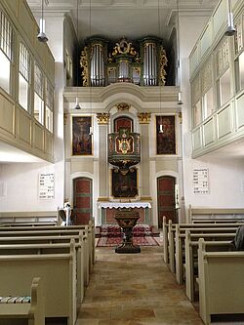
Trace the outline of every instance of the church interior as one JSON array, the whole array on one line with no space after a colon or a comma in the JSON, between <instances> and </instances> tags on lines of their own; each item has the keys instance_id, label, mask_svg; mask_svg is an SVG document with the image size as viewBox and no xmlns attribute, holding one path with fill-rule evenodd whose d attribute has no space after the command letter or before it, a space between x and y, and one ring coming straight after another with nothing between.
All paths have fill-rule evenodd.
<instances>
[{"instance_id":1,"label":"church interior","mask_svg":"<svg viewBox=\"0 0 244 325\"><path fill-rule=\"evenodd\" d=\"M28 318L28 325L115 325L210 324L222 321L217 316L232 324L244 324L243 289L244 246L238 249L235 238L244 221L244 80L244 0L0 0L0 270L0 324L23 325L21 318ZM31 295L26 304L10 304L5 301L28 293L20 291L27 286ZM59 297L68 297L53 307L52 296L39 293L51 287ZM21 273L21 281L11 281ZM234 294L227 297L235 286ZM61 277L66 280L60 285ZM236 275L230 280L233 271Z\"/></svg>"}]
</instances>

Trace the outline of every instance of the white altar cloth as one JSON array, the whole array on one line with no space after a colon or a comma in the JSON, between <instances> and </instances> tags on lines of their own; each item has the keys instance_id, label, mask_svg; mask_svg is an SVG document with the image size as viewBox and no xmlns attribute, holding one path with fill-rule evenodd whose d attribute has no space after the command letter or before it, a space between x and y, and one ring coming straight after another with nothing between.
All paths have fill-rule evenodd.
<instances>
[{"instance_id":1,"label":"white altar cloth","mask_svg":"<svg viewBox=\"0 0 244 325\"><path fill-rule=\"evenodd\" d=\"M114 209L123 208L151 208L151 204L148 202L124 202L126 203L118 202L99 202L98 205L99 208L107 208L111 209L116 208Z\"/></svg>"}]
</instances>

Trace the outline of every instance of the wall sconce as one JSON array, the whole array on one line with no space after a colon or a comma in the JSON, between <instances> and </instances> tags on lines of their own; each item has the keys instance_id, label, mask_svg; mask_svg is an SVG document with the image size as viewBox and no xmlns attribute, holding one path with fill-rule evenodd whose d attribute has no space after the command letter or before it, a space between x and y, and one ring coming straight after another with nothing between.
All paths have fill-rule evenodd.
<instances>
[{"instance_id":1,"label":"wall sconce","mask_svg":"<svg viewBox=\"0 0 244 325\"><path fill-rule=\"evenodd\" d=\"M45 33L45 28L44 11L44 0L42 0L41 18L40 21L40 31L38 35L37 36L37 37L40 42L46 43L48 40L48 38Z\"/></svg>"},{"instance_id":2,"label":"wall sconce","mask_svg":"<svg viewBox=\"0 0 244 325\"><path fill-rule=\"evenodd\" d=\"M228 36L233 36L235 34L236 30L234 26L233 14L231 10L230 1L231 0L227 0L227 7L228 11L227 16L228 14L227 19L228 19L227 21L228 23L227 28L225 32L225 35Z\"/></svg>"}]
</instances>

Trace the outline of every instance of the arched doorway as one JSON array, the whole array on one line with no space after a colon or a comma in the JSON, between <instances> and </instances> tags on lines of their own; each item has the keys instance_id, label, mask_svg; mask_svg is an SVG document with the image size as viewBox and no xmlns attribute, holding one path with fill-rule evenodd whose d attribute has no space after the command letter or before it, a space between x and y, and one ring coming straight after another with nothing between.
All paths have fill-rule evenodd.
<instances>
[{"instance_id":1,"label":"arched doorway","mask_svg":"<svg viewBox=\"0 0 244 325\"><path fill-rule=\"evenodd\" d=\"M92 179L85 177L78 177L80 178L75 178L73 181L73 204L74 210L75 224L88 224L89 220L91 219L93 215L92 206Z\"/></svg>"},{"instance_id":2,"label":"arched doorway","mask_svg":"<svg viewBox=\"0 0 244 325\"><path fill-rule=\"evenodd\" d=\"M177 221L177 211L175 205L175 187L176 181L175 177L169 176L164 176L157 178L157 194L158 216L158 227L162 229L163 216L167 217L167 222L170 218L175 224Z\"/></svg>"}]
</instances>

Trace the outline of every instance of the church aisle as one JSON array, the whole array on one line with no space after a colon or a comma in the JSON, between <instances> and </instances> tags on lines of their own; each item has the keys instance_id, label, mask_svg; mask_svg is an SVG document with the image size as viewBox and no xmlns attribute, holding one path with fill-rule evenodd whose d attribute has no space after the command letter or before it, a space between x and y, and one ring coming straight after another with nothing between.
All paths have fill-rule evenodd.
<instances>
[{"instance_id":1,"label":"church aisle","mask_svg":"<svg viewBox=\"0 0 244 325\"><path fill-rule=\"evenodd\" d=\"M82 305L76 325L182 325L180 324L197 325L203 324L196 311L185 295L184 288L176 283L174 276L170 272L163 261L162 254L162 247L141 247L142 251L140 254L116 254L112 248L96 248L96 261L89 286L86 292L86 296Z\"/></svg>"}]
</instances>

